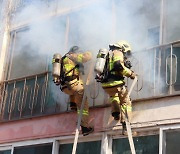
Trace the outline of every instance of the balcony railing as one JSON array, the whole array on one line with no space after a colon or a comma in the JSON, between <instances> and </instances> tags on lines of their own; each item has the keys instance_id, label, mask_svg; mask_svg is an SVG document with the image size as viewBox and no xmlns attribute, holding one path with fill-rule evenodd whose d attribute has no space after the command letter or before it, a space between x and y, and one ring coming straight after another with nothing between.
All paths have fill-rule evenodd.
<instances>
[{"instance_id":1,"label":"balcony railing","mask_svg":"<svg viewBox=\"0 0 180 154\"><path fill-rule=\"evenodd\" d=\"M32 76L25 77L12 80L8 80L1 83L1 91L0 114L1 120L9 120L21 118L28 116L39 115L45 112L46 101L48 84L48 72L44 72L46 73L39 74Z\"/></svg>"},{"instance_id":2,"label":"balcony railing","mask_svg":"<svg viewBox=\"0 0 180 154\"><path fill-rule=\"evenodd\" d=\"M179 64L180 56L180 41L175 41L177 42L172 42L168 44L161 45L141 51L135 52L131 60L133 63L133 68L138 75L138 82L135 88L134 87L133 97L134 99L141 98L145 98L155 96L169 95L174 94L178 94L180 90L180 62ZM130 86L130 82L129 85L127 86Z\"/></svg>"}]
</instances>

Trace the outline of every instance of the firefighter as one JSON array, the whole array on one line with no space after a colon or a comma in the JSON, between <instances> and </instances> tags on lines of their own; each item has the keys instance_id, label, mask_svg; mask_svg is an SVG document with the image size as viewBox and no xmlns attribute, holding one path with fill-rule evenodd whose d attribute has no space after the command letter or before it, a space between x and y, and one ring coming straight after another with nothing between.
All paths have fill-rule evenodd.
<instances>
[{"instance_id":1,"label":"firefighter","mask_svg":"<svg viewBox=\"0 0 180 154\"><path fill-rule=\"evenodd\" d=\"M87 62L87 61L91 60L92 54L91 56L91 52L88 51L83 53L82 52L78 46L74 46L70 48L69 52L62 57L61 62L61 89L62 91L70 96L70 107L76 109L76 104L77 106L77 112L79 115L84 92L83 82L81 78L81 73L84 74L84 68L83 63ZM84 104L84 107L82 113L81 128L83 136L85 136L92 132L93 132L94 129L88 125L89 119L89 106L87 100L86 100Z\"/></svg>"},{"instance_id":2,"label":"firefighter","mask_svg":"<svg viewBox=\"0 0 180 154\"><path fill-rule=\"evenodd\" d=\"M128 42L124 41L120 41L112 45L111 43L109 46L109 50L112 51L107 54L107 50L103 48L104 54L102 54L102 48L101 51L101 55L97 56L96 66L95 71L97 72L96 79L97 81L102 83L102 87L106 93L110 96L111 107L111 111L112 115L114 118L114 120L119 120L119 118L122 124L123 128L123 133L126 129L125 119L126 117L130 120L132 108L131 103L130 97L128 96L128 92L125 86L124 76L125 78L125 76L129 78L134 79L136 75L130 68L131 68L131 64L127 57L131 55L131 48ZM104 65L103 58L107 61L105 63ZM103 69L103 72L98 71Z\"/></svg>"}]
</instances>

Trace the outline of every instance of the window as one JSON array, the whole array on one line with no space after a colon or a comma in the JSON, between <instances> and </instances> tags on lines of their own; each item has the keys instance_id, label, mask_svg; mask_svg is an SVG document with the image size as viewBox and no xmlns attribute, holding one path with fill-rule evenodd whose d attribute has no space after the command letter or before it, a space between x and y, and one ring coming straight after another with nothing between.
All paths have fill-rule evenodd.
<instances>
[{"instance_id":1,"label":"window","mask_svg":"<svg viewBox=\"0 0 180 154\"><path fill-rule=\"evenodd\" d=\"M165 148L166 154L177 154L180 149L179 142L180 144L180 129L175 129L177 130L170 130L165 132L165 141L166 145Z\"/></svg>"},{"instance_id":2,"label":"window","mask_svg":"<svg viewBox=\"0 0 180 154\"><path fill-rule=\"evenodd\" d=\"M4 151L0 151L0 154L11 154L11 150L6 150Z\"/></svg>"},{"instance_id":3,"label":"window","mask_svg":"<svg viewBox=\"0 0 180 154\"><path fill-rule=\"evenodd\" d=\"M133 49L138 50L140 50L148 47L155 44L159 43L158 39L159 39L158 35L159 31L160 15L160 0L143 0L145 1L139 0L134 0L132 4L132 0L127 0L125 1L117 1L116 8L116 18L117 22L116 29L116 39L126 39L130 42L132 42ZM154 27L154 30L149 28Z\"/></svg>"},{"instance_id":4,"label":"window","mask_svg":"<svg viewBox=\"0 0 180 154\"><path fill-rule=\"evenodd\" d=\"M100 154L101 152L101 141L94 141L90 142L84 142L78 143L76 153L79 154ZM72 152L73 144L60 144L59 150L59 154L71 154Z\"/></svg>"},{"instance_id":5,"label":"window","mask_svg":"<svg viewBox=\"0 0 180 154\"><path fill-rule=\"evenodd\" d=\"M32 25L30 27L11 32L11 39L10 46L9 57L6 68L6 79L5 83L1 85L3 99L2 104L2 116L3 120L10 120L25 117L35 116L45 114L49 114L53 113L67 110L67 105L68 97L60 91L59 87L55 86L52 81L51 68L52 67L51 60L54 52L60 52L64 51L64 47L65 27L66 17L55 18Z\"/></svg>"},{"instance_id":6,"label":"window","mask_svg":"<svg viewBox=\"0 0 180 154\"><path fill-rule=\"evenodd\" d=\"M14 154L51 154L52 152L52 144L45 144L43 145L37 145L22 147L18 147L14 149Z\"/></svg>"},{"instance_id":7,"label":"window","mask_svg":"<svg viewBox=\"0 0 180 154\"><path fill-rule=\"evenodd\" d=\"M170 1L166 0L164 5L166 6L164 6L165 12L164 10L165 18L165 32L164 32L166 36L164 44L165 43L172 42L180 39L180 21L175 19L178 19L180 16L180 10L178 6L180 5L180 1L178 0L172 0Z\"/></svg>"},{"instance_id":8,"label":"window","mask_svg":"<svg viewBox=\"0 0 180 154\"><path fill-rule=\"evenodd\" d=\"M136 137L132 138L134 139L134 143L136 151L137 154L158 154L159 152L159 136L157 135L153 135L155 136L148 136ZM128 139L126 138L122 138L120 139L114 139L113 142L112 153L115 154L131 154L131 152Z\"/></svg>"},{"instance_id":9,"label":"window","mask_svg":"<svg viewBox=\"0 0 180 154\"><path fill-rule=\"evenodd\" d=\"M32 31L26 30L28 31L23 31L16 33L13 34L12 37L13 38L10 63L8 71L8 79L13 79L17 78L31 75L44 72L47 70L47 59L46 55L40 52L40 45L37 40L38 40L37 36L34 35ZM33 42L31 37L36 37L36 40ZM40 39L39 42L41 42Z\"/></svg>"},{"instance_id":10,"label":"window","mask_svg":"<svg viewBox=\"0 0 180 154\"><path fill-rule=\"evenodd\" d=\"M154 46L159 44L159 33L160 27L158 26L156 27L155 27L148 29L148 43L150 46Z\"/></svg>"}]
</instances>

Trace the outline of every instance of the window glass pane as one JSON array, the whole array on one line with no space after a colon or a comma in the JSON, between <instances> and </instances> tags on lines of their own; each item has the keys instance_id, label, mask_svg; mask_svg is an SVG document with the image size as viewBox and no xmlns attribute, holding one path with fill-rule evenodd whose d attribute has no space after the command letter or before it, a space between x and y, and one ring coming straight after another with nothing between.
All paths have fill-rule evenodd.
<instances>
[{"instance_id":1,"label":"window glass pane","mask_svg":"<svg viewBox=\"0 0 180 154\"><path fill-rule=\"evenodd\" d=\"M101 141L93 141L91 142L82 142L77 144L77 148L76 153L79 154L100 154L101 148ZM71 154L72 152L73 144L62 144L61 146L60 144L59 153L60 154Z\"/></svg>"},{"instance_id":2,"label":"window glass pane","mask_svg":"<svg viewBox=\"0 0 180 154\"><path fill-rule=\"evenodd\" d=\"M52 57L54 53L58 52L62 53L64 50L65 35L66 21L66 16L62 16L57 18L55 17L48 20L45 20L33 23L27 28L23 30L16 32L11 35L11 59L9 63L9 75L8 79L12 79L24 76L27 76L47 71L48 67L51 63Z\"/></svg>"},{"instance_id":3,"label":"window glass pane","mask_svg":"<svg viewBox=\"0 0 180 154\"><path fill-rule=\"evenodd\" d=\"M174 90L176 91L180 91L180 46L179 48L180 44L178 44L177 47L173 47L173 53L177 58L177 62L176 66L177 68L176 67L177 71L176 73L178 74L174 74L174 76L176 80L175 79ZM174 67L173 68L174 70Z\"/></svg>"},{"instance_id":4,"label":"window glass pane","mask_svg":"<svg viewBox=\"0 0 180 154\"><path fill-rule=\"evenodd\" d=\"M166 3L165 2L166 7L165 5L166 10L165 15L166 29L165 34L166 36L165 43L172 42L180 39L180 20L175 20L180 18L180 11L179 7L180 5L180 1L178 0L173 0L169 1L167 0L165 1Z\"/></svg>"},{"instance_id":5,"label":"window glass pane","mask_svg":"<svg viewBox=\"0 0 180 154\"><path fill-rule=\"evenodd\" d=\"M52 144L47 144L45 145L36 145L23 147L19 147L14 149L14 154L51 154L52 152Z\"/></svg>"},{"instance_id":6,"label":"window glass pane","mask_svg":"<svg viewBox=\"0 0 180 154\"><path fill-rule=\"evenodd\" d=\"M0 151L0 154L11 154L11 150L7 150L5 151Z\"/></svg>"},{"instance_id":7,"label":"window glass pane","mask_svg":"<svg viewBox=\"0 0 180 154\"><path fill-rule=\"evenodd\" d=\"M137 137L133 138L134 140L135 147L136 151L137 154L158 154L159 152L159 136L157 135L153 135L155 136L149 136ZM113 154L131 154L131 152L128 139L127 138L123 138L121 139L114 139L113 142L113 150L112 148Z\"/></svg>"},{"instance_id":8,"label":"window glass pane","mask_svg":"<svg viewBox=\"0 0 180 154\"><path fill-rule=\"evenodd\" d=\"M159 35L160 15L160 0L135 0L132 2L131 0L128 0L124 1L115 1L116 23L117 23L116 28L116 38L114 39L126 39L130 42L132 42L133 49L139 50L151 45L158 44ZM143 39L143 44L142 42Z\"/></svg>"},{"instance_id":9,"label":"window glass pane","mask_svg":"<svg viewBox=\"0 0 180 154\"><path fill-rule=\"evenodd\" d=\"M174 131L166 132L166 154L177 154L178 152L179 150L180 152L180 145L179 147L180 139L180 130L172 130Z\"/></svg>"},{"instance_id":10,"label":"window glass pane","mask_svg":"<svg viewBox=\"0 0 180 154\"><path fill-rule=\"evenodd\" d=\"M176 80L176 69L177 65L176 67L177 61L177 59L175 55L172 55L172 84L174 84ZM171 56L170 54L167 58L167 74L168 72L167 76L168 74L168 79L167 80L168 84L170 84L170 80L171 66Z\"/></svg>"},{"instance_id":11,"label":"window glass pane","mask_svg":"<svg viewBox=\"0 0 180 154\"><path fill-rule=\"evenodd\" d=\"M35 39L33 43L30 38L32 34L28 33L31 31L27 30L29 31L18 32L15 36L14 34L14 41L12 46L14 46L14 51L12 51L12 59L10 63L9 70L9 78L7 79L13 79L25 76L27 76L43 72L46 70L46 66L47 60L46 62L46 57L44 54L40 54L39 50L40 46L39 46L35 43L36 41Z\"/></svg>"},{"instance_id":12,"label":"window glass pane","mask_svg":"<svg viewBox=\"0 0 180 154\"><path fill-rule=\"evenodd\" d=\"M159 35L160 31L159 33L160 27L158 26L150 28L148 30L148 42L149 46L154 46L159 44Z\"/></svg>"}]
</instances>

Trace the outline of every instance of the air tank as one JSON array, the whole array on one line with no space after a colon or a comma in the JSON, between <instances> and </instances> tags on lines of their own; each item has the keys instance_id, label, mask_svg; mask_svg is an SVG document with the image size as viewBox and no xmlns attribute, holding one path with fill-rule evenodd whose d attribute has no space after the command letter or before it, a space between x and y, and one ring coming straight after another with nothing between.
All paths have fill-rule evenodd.
<instances>
[{"instance_id":1,"label":"air tank","mask_svg":"<svg viewBox=\"0 0 180 154\"><path fill-rule=\"evenodd\" d=\"M61 60L62 56L58 53L57 53L53 55L52 64L53 65L52 72L53 80L56 85L59 85L60 84L60 80L61 66Z\"/></svg>"},{"instance_id":2,"label":"air tank","mask_svg":"<svg viewBox=\"0 0 180 154\"><path fill-rule=\"evenodd\" d=\"M96 63L95 66L94 70L96 73L101 74L103 72L106 61L107 53L108 55L108 50L106 49L100 49L97 55Z\"/></svg>"}]
</instances>

